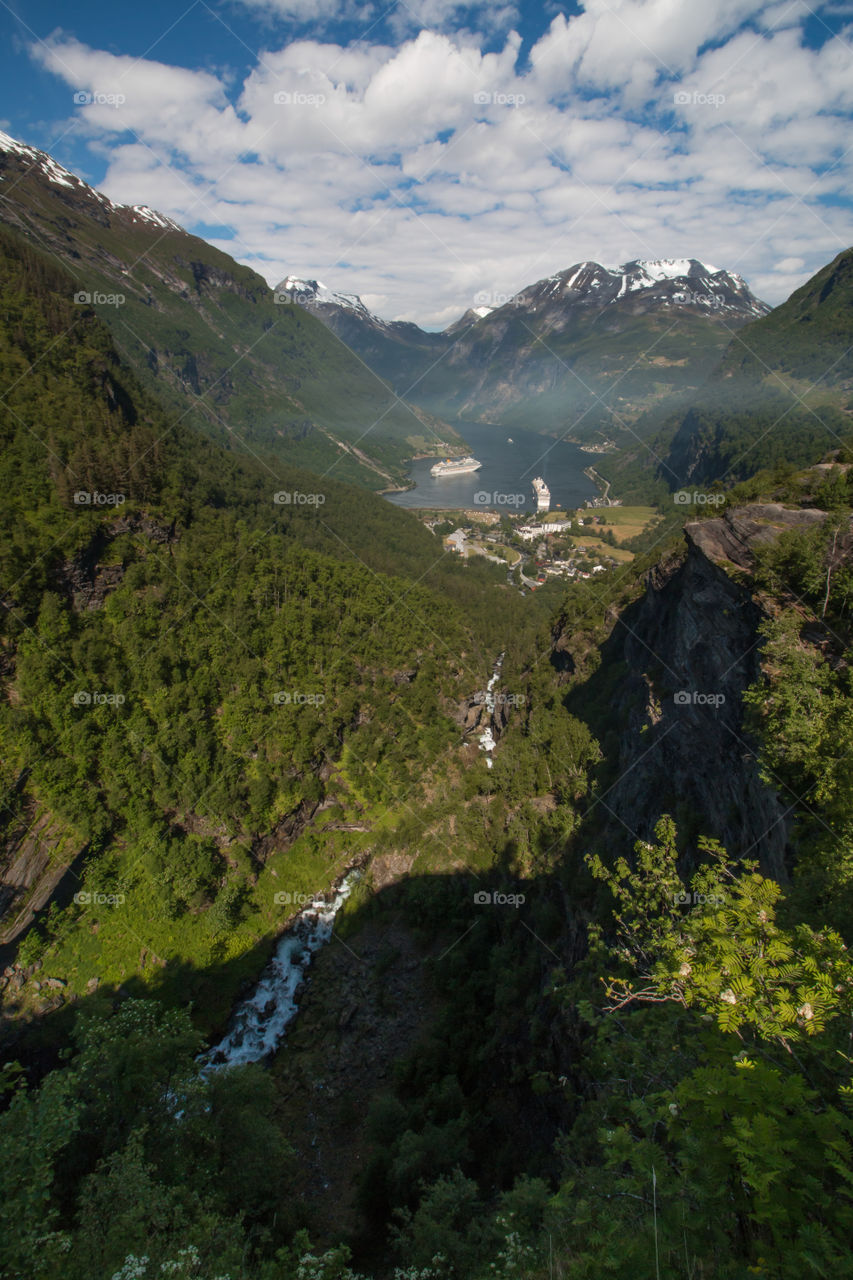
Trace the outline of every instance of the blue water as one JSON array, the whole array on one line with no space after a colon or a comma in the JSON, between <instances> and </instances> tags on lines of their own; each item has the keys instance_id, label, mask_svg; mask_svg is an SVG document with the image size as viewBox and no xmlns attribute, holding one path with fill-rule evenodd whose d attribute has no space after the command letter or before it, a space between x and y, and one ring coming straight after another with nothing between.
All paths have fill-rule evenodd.
<instances>
[{"instance_id":1,"label":"blue water","mask_svg":"<svg viewBox=\"0 0 853 1280\"><path fill-rule=\"evenodd\" d=\"M481 423L460 422L454 425L482 465L479 471L455 477L434 478L429 474L434 458L415 461L410 464L410 474L416 487L405 492L386 495L388 500L401 507L443 509L481 508L510 514L536 510L531 480L540 475L551 489L551 508L571 509L583 506L584 500L596 496L600 491L582 471L597 460L594 455L583 453L578 446L533 432ZM510 435L514 444L506 443Z\"/></svg>"}]
</instances>

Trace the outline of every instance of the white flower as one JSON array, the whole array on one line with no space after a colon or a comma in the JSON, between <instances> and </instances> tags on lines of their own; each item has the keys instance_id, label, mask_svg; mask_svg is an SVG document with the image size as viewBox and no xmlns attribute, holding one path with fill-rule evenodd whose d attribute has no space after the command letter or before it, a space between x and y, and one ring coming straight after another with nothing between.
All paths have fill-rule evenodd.
<instances>
[{"instance_id":1,"label":"white flower","mask_svg":"<svg viewBox=\"0 0 853 1280\"><path fill-rule=\"evenodd\" d=\"M720 993L720 998L725 1002L732 1005L736 1004L736 997L733 991L730 988Z\"/></svg>"}]
</instances>

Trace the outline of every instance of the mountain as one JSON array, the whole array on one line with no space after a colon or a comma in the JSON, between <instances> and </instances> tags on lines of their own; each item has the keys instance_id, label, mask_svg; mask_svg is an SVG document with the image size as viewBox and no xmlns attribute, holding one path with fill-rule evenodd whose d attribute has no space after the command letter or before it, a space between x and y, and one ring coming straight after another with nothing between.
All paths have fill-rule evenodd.
<instances>
[{"instance_id":1,"label":"mountain","mask_svg":"<svg viewBox=\"0 0 853 1280\"><path fill-rule=\"evenodd\" d=\"M119 206L43 153L2 134L0 138L0 219L63 262L72 274L76 304L94 309L110 326L117 346L145 384L175 412L227 447L268 454L380 489L402 481L404 459L441 441L456 442L452 430L439 427L400 401L381 380L303 309L277 304L263 277L146 206Z\"/></svg>"},{"instance_id":2,"label":"mountain","mask_svg":"<svg viewBox=\"0 0 853 1280\"><path fill-rule=\"evenodd\" d=\"M73 279L55 260L6 227L0 227L0 374L6 391L0 409L0 467L6 499L0 512L0 732L3 744L0 832L0 943L14 939L60 882L136 876L129 914L103 920L101 942L120 951L142 926L154 953L188 957L203 935L174 935L167 915L147 918L159 860L136 872L145 851L174 844L175 865L196 856L201 832L221 890L235 872L231 892L248 895L260 866L285 853L320 806L336 809L339 822L362 820L386 787L404 784L410 752L427 771L456 736L455 703L481 685L504 622L495 616L494 591L502 596L502 620L523 608L499 569L443 557L432 533L385 499L272 459L263 464L204 438L160 405L121 358L101 317L73 303ZM203 932L218 894L212 879L197 921ZM487 641L469 625L481 591Z\"/></svg>"},{"instance_id":3,"label":"mountain","mask_svg":"<svg viewBox=\"0 0 853 1280\"><path fill-rule=\"evenodd\" d=\"M777 372L826 387L838 387L846 393L853 392L853 249L848 249L837 256L769 315L749 325L732 341L721 362L720 376L726 378L744 372L772 381L772 375Z\"/></svg>"},{"instance_id":4,"label":"mountain","mask_svg":"<svg viewBox=\"0 0 853 1280\"><path fill-rule=\"evenodd\" d=\"M670 393L699 386L725 348L733 330L769 311L739 276L692 259L632 262L613 268L586 261L529 286L498 306L473 307L441 334L429 334L410 324L386 323L370 313L359 299L315 291L311 281L300 300L397 391L437 414L454 419L470 418L552 432L559 430L585 440L598 430L614 436L643 409Z\"/></svg>"},{"instance_id":5,"label":"mountain","mask_svg":"<svg viewBox=\"0 0 853 1280\"><path fill-rule=\"evenodd\" d=\"M442 360L448 349L447 337L438 333L430 333L409 322L386 322L371 312L358 296L336 293L317 281L288 277L276 287L276 296L297 303L319 319L378 376L392 385L396 393L406 398L411 390L413 402L430 409L421 385L423 376L437 360Z\"/></svg>"},{"instance_id":6,"label":"mountain","mask_svg":"<svg viewBox=\"0 0 853 1280\"><path fill-rule=\"evenodd\" d=\"M658 472L674 488L685 482L742 479L762 467L785 464L800 465L850 439L853 428L853 250L847 250L827 265L770 314L754 320L733 336L719 363L705 383L702 392L664 424L653 451L663 460Z\"/></svg>"},{"instance_id":7,"label":"mountain","mask_svg":"<svg viewBox=\"0 0 853 1280\"><path fill-rule=\"evenodd\" d=\"M817 464L801 475L758 475L682 532L671 518L633 542L638 558L598 577L521 598L498 565L449 557L419 521L364 490L221 448L163 406L126 363L96 309L74 303L74 278L51 256L6 226L0 232L0 742L0 908L10 922L0 970L0 1275L5 1280L190 1277L458 1280L673 1276L847 1276L853 1216L853 1124L849 1113L853 913L850 640L853 623L853 472L849 463ZM220 1072L208 1051L227 1030L230 1044L258 1052Z\"/></svg>"}]
</instances>

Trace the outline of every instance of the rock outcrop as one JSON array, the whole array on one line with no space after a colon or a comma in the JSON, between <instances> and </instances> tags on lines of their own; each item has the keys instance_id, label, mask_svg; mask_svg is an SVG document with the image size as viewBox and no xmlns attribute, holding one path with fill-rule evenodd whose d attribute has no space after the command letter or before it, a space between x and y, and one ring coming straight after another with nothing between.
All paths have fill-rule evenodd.
<instances>
[{"instance_id":1,"label":"rock outcrop","mask_svg":"<svg viewBox=\"0 0 853 1280\"><path fill-rule=\"evenodd\" d=\"M589 684L605 679L616 662L626 669L611 697L618 744L618 769L596 801L606 831L621 848L637 839L649 839L658 815L672 814L686 843L685 868L695 864L699 835L715 836L734 857L759 860L764 872L784 881L787 876L788 813L792 800L761 779L757 757L758 746L744 727L743 692L759 678L761 606L750 589L748 573L754 567L756 548L776 540L784 530L810 528L826 520L825 511L785 508L777 504L752 504L685 526L686 550L655 567L647 576L645 594L620 615L603 649L600 671Z\"/></svg>"},{"instance_id":2,"label":"rock outcrop","mask_svg":"<svg viewBox=\"0 0 853 1280\"><path fill-rule=\"evenodd\" d=\"M750 504L727 511L720 517L687 523L684 530L687 541L706 555L708 559L717 563L725 562L747 571L754 567L756 547L774 542L782 532L812 527L826 521L827 512L813 508L787 508L779 504Z\"/></svg>"}]
</instances>

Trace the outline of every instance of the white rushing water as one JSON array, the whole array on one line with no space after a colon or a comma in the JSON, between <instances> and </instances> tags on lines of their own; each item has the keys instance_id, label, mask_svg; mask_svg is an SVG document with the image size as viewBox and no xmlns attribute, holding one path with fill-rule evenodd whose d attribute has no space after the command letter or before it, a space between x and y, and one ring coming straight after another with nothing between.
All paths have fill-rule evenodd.
<instances>
[{"instance_id":1,"label":"white rushing water","mask_svg":"<svg viewBox=\"0 0 853 1280\"><path fill-rule=\"evenodd\" d=\"M361 874L357 869L348 873L336 888L332 900L315 899L301 911L277 944L274 956L264 971L253 993L235 1008L226 1037L199 1058L206 1069L258 1061L275 1051L298 1008L296 994L306 975L314 954L331 938L336 915L348 897Z\"/></svg>"},{"instance_id":2,"label":"white rushing water","mask_svg":"<svg viewBox=\"0 0 853 1280\"><path fill-rule=\"evenodd\" d=\"M496 661L492 675L487 685L484 697L484 704L491 720L495 708L495 700L494 689L500 679L501 670L504 654L500 653ZM493 763L491 755L497 745L492 732L491 724L489 724L479 738L481 750L487 753L486 763L488 768L492 768Z\"/></svg>"}]
</instances>

